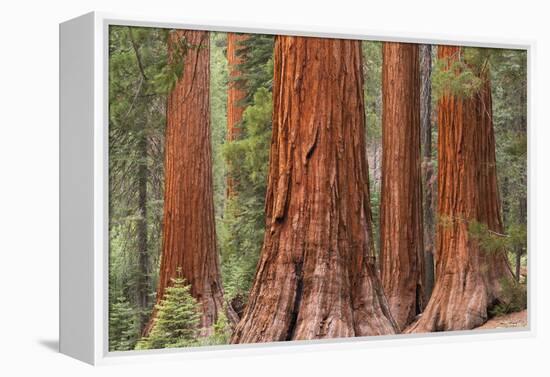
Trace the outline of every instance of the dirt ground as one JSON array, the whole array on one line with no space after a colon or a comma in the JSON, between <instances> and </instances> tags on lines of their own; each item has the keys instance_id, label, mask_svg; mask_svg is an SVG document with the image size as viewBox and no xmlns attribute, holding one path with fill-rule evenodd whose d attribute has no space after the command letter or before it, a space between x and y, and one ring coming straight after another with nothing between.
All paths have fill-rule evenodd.
<instances>
[{"instance_id":1,"label":"dirt ground","mask_svg":"<svg viewBox=\"0 0 550 377\"><path fill-rule=\"evenodd\" d=\"M522 310L524 311L512 313L502 316L492 318L483 325L475 329L491 329L502 328L527 327L527 310Z\"/></svg>"}]
</instances>

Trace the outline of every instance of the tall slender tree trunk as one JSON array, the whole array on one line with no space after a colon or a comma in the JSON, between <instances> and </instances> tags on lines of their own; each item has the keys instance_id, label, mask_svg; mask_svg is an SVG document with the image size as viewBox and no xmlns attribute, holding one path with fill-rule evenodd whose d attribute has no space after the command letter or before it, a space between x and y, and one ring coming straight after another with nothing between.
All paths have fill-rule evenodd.
<instances>
[{"instance_id":1,"label":"tall slender tree trunk","mask_svg":"<svg viewBox=\"0 0 550 377\"><path fill-rule=\"evenodd\" d=\"M232 343L245 343L387 334L394 334L397 330L372 262L373 241L368 182L368 170L365 153L365 128L361 48L360 41L281 36L277 36L274 50L273 128L266 207L266 229L263 247L253 286L245 312L232 337Z\"/></svg>"},{"instance_id":2,"label":"tall slender tree trunk","mask_svg":"<svg viewBox=\"0 0 550 377\"><path fill-rule=\"evenodd\" d=\"M424 248L424 301L428 302L433 289L435 275L434 256L434 242L435 232L434 223L436 179L434 172L434 164L432 158L432 131L431 82L432 48L430 44L419 45L421 89L420 90L420 116L422 148L423 192Z\"/></svg>"},{"instance_id":3,"label":"tall slender tree trunk","mask_svg":"<svg viewBox=\"0 0 550 377\"><path fill-rule=\"evenodd\" d=\"M140 219L137 224L138 252L139 277L138 286L138 303L140 310L140 331L146 326L148 320L147 316L148 314L151 279L150 268L150 260L148 250L147 209L147 197L148 169L146 159L148 153L147 148L147 135L145 130L141 130L142 134L138 144L140 154L143 158L139 165L138 172L138 206L140 213Z\"/></svg>"},{"instance_id":4,"label":"tall slender tree trunk","mask_svg":"<svg viewBox=\"0 0 550 377\"><path fill-rule=\"evenodd\" d=\"M147 195L148 197L147 188L149 177L149 170L147 166L148 146L147 124L148 120L143 118L138 143L138 150L142 158L138 166L138 208L140 215L140 219L137 224L137 241L138 259L139 275L137 283L137 303L140 310L139 325L142 331L147 324L149 304L149 298L151 285L150 262L148 247ZM148 77L146 76L139 49L139 45L136 42L131 27L128 27L128 34L136 59L142 80L140 86L140 91L145 91L148 84Z\"/></svg>"},{"instance_id":5,"label":"tall slender tree trunk","mask_svg":"<svg viewBox=\"0 0 550 377\"><path fill-rule=\"evenodd\" d=\"M209 85L210 77L209 54L209 32L188 30L179 30L171 33L169 39L169 50L172 59L174 53L180 53L181 49L174 48L183 38L189 47L184 58L183 74L168 98L165 156L165 190L164 201L163 246L157 291L157 304L162 300L166 289L171 283L171 279L177 276L183 277L191 287L191 293L198 301L202 309L200 325L205 329L204 333L209 334L223 306L223 290L221 284L215 230L213 196L211 138L209 108ZM155 311L145 332L148 333L154 324Z\"/></svg>"},{"instance_id":6,"label":"tall slender tree trunk","mask_svg":"<svg viewBox=\"0 0 550 377\"><path fill-rule=\"evenodd\" d=\"M249 37L245 34L227 33L227 57L229 69L229 79L227 101L227 134L226 138L229 142L237 140L241 133L241 125L243 117L243 113L245 108L243 101L246 96L246 92L239 84L238 79L241 75L239 66L242 62L238 53L241 46L239 45ZM227 197L233 196L235 192L235 183L232 174L233 166L228 166L228 173L226 183L226 189Z\"/></svg>"},{"instance_id":7,"label":"tall slender tree trunk","mask_svg":"<svg viewBox=\"0 0 550 377\"><path fill-rule=\"evenodd\" d=\"M407 332L424 332L471 329L484 323L488 317L488 309L500 300L501 292L501 280L512 276L504 251L488 251L481 248L476 239L469 231L469 226L474 222L485 223L492 232L503 233L496 177L495 149L489 76L484 71L480 76L483 83L481 89L470 98L463 98L447 93L439 99L438 124L439 128L438 143L438 205L439 221L437 228L436 280L433 293L422 317L409 328ZM447 59L449 68L456 59L463 59L460 47L452 46L438 46L439 59Z\"/></svg>"},{"instance_id":8,"label":"tall slender tree trunk","mask_svg":"<svg viewBox=\"0 0 550 377\"><path fill-rule=\"evenodd\" d=\"M383 286L393 316L398 325L402 329L411 322L423 309L424 252L423 247L422 201L421 151L420 130L420 79L418 45L414 44L385 42L383 48L382 88L383 93L382 146L382 177L380 223L380 267Z\"/></svg>"}]
</instances>

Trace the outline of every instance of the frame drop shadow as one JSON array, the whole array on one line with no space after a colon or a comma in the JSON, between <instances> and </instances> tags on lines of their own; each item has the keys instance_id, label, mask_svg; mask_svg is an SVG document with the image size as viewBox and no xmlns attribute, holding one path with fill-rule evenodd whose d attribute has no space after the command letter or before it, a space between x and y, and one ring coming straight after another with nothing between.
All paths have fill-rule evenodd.
<instances>
[{"instance_id":1,"label":"frame drop shadow","mask_svg":"<svg viewBox=\"0 0 550 377\"><path fill-rule=\"evenodd\" d=\"M45 348L49 349L50 351L58 353L59 351L59 340L55 339L56 340L50 339L41 339L43 340L39 340L38 343Z\"/></svg>"}]
</instances>

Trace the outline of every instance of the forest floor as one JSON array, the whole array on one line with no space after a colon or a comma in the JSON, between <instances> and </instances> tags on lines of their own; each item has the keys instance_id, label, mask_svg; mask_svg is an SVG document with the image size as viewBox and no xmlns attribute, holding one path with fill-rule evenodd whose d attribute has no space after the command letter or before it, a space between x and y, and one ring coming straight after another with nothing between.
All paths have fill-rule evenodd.
<instances>
[{"instance_id":1,"label":"forest floor","mask_svg":"<svg viewBox=\"0 0 550 377\"><path fill-rule=\"evenodd\" d=\"M506 328L523 327L527 327L528 322L527 315L527 309L522 311L512 313L492 318L484 324L476 329L487 329Z\"/></svg>"}]
</instances>

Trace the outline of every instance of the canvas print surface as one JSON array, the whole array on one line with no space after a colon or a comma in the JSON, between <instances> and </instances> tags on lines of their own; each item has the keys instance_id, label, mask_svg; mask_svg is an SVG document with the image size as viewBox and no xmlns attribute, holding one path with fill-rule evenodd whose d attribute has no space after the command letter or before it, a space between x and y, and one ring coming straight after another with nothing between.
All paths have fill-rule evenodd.
<instances>
[{"instance_id":1,"label":"canvas print surface","mask_svg":"<svg viewBox=\"0 0 550 377\"><path fill-rule=\"evenodd\" d=\"M527 326L527 51L337 39L113 26L109 28L109 351L118 351L387 335Z\"/></svg>"}]
</instances>

